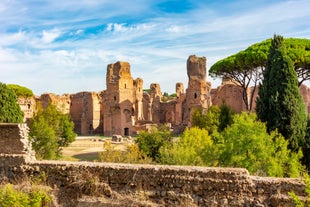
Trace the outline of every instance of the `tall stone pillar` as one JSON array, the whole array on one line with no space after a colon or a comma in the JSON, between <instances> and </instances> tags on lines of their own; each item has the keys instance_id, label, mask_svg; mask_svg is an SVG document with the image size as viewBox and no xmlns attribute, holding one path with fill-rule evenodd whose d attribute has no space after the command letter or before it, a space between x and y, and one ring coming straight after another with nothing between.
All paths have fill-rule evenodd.
<instances>
[{"instance_id":1,"label":"tall stone pillar","mask_svg":"<svg viewBox=\"0 0 310 207\"><path fill-rule=\"evenodd\" d=\"M184 122L186 122L190 126L191 119L191 115L194 110L198 108L206 109L209 107L210 103L210 95L209 95L211 88L211 84L208 82L206 82L206 58L204 57L198 57L194 55L189 56L189 57L187 61L187 74L189 79L188 83L188 87L186 91L186 105L184 111L185 111L184 116Z\"/></svg>"},{"instance_id":2,"label":"tall stone pillar","mask_svg":"<svg viewBox=\"0 0 310 207\"><path fill-rule=\"evenodd\" d=\"M137 110L135 114L136 114L138 120L144 120L143 109L143 105L142 101L143 97L143 80L141 78L137 78L134 82L135 90L136 107L136 111Z\"/></svg>"},{"instance_id":3,"label":"tall stone pillar","mask_svg":"<svg viewBox=\"0 0 310 207\"><path fill-rule=\"evenodd\" d=\"M153 98L150 98L150 102L148 104L148 121L152 121L152 114L153 110L152 112L152 106Z\"/></svg>"}]
</instances>

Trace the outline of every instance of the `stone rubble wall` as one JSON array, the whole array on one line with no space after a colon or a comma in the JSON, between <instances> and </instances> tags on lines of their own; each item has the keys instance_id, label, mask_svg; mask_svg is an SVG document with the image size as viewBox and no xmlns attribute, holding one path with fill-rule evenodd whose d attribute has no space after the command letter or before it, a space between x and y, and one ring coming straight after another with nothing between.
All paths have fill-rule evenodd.
<instances>
[{"instance_id":1,"label":"stone rubble wall","mask_svg":"<svg viewBox=\"0 0 310 207\"><path fill-rule=\"evenodd\" d=\"M150 200L158 200L172 196L186 196L195 206L294 206L290 198L287 193L293 191L300 196L304 196L304 185L299 179L287 179L254 177L249 175L246 169L226 168L219 168L172 166L119 164L103 163L73 162L41 161L24 162L17 156L2 156L1 154L0 159L1 163L0 168L1 181L17 183L27 180L35 180L42 179L50 186L56 186L58 189L63 188L64 193L71 191L75 191L77 186L84 190L92 183L96 182L102 186L106 186L107 190L102 192L99 196L108 197L114 192L124 195L134 195L142 192L148 195Z\"/></svg>"},{"instance_id":2,"label":"stone rubble wall","mask_svg":"<svg viewBox=\"0 0 310 207\"><path fill-rule=\"evenodd\" d=\"M58 201L61 206L81 206L91 204L79 204L79 200L84 196L92 196L92 203L94 199L105 198L106 203L118 202L121 196L126 196L130 195L131 199L141 200L141 195L143 195L143 199L152 203L152 206L294 206L290 198L287 193L293 191L299 196L304 196L305 184L298 179L289 179L251 176L246 169L236 168L216 168L181 166L143 165L105 163L77 162L45 161L37 161L33 158L31 153L25 153L31 151L30 145L26 143L23 148L20 142L27 137L27 132L26 127L22 127L18 124L0 124L0 183L9 183L19 184L27 181L31 182L39 180L54 189L58 189ZM104 206L106 205L96 203L96 206Z\"/></svg>"},{"instance_id":3,"label":"stone rubble wall","mask_svg":"<svg viewBox=\"0 0 310 207\"><path fill-rule=\"evenodd\" d=\"M22 155L29 160L35 160L35 154L31 147L31 144L29 140L28 135L29 129L26 124L10 124L0 123L0 153L1 155L5 154L12 155L12 154L17 155Z\"/></svg>"}]
</instances>

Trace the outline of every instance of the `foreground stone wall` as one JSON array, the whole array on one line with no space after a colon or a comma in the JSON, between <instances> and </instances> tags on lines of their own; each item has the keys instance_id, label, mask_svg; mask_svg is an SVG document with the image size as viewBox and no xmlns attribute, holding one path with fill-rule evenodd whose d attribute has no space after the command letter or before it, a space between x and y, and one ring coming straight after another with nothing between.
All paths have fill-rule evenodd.
<instances>
[{"instance_id":1,"label":"foreground stone wall","mask_svg":"<svg viewBox=\"0 0 310 207\"><path fill-rule=\"evenodd\" d=\"M28 136L24 125L12 124L0 124L0 138L1 142L0 153L0 184L8 183L21 184L28 182L40 182L51 187L55 195L56 202L61 206L293 206L290 198L286 193L293 191L300 196L305 196L304 191L305 187L304 183L297 179L269 178L250 176L247 170L238 168L216 168L149 165L113 164L104 163L74 162L38 161L31 159L31 153L24 153L32 151L28 143L22 141ZM20 143L27 143L22 146Z\"/></svg>"},{"instance_id":2,"label":"foreground stone wall","mask_svg":"<svg viewBox=\"0 0 310 207\"><path fill-rule=\"evenodd\" d=\"M65 206L72 206L84 195L92 195L91 190L96 191L99 185L103 189L95 195L100 197L111 198L113 194L136 196L135 195L143 193L146 200L155 203L163 199L168 203L181 206L182 202L189 203L193 206L293 206L287 193L293 190L298 195L303 196L304 185L298 179L281 179L256 177L250 176L245 169L193 167L166 166L148 165L111 164L105 163L87 163L44 161L23 162L18 157L2 155L0 158L0 165L1 181L17 183L27 180L33 180L44 179L44 183L54 188L61 189L63 195L69 194L66 198L66 203L59 202ZM72 198L72 191L76 193ZM180 197L185 200L179 200Z\"/></svg>"},{"instance_id":3,"label":"foreground stone wall","mask_svg":"<svg viewBox=\"0 0 310 207\"><path fill-rule=\"evenodd\" d=\"M0 155L17 155L25 157L26 161L33 160L35 160L35 154L31 147L28 136L29 129L26 124L12 124L0 123Z\"/></svg>"}]
</instances>

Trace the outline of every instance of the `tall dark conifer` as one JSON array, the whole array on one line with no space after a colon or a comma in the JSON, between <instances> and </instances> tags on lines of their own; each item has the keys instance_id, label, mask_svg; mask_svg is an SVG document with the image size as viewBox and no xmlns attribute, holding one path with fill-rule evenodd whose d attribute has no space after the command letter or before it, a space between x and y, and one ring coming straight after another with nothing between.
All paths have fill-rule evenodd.
<instances>
[{"instance_id":1,"label":"tall dark conifer","mask_svg":"<svg viewBox=\"0 0 310 207\"><path fill-rule=\"evenodd\" d=\"M264 74L264 78L259 88L256 110L258 118L262 121L267 123L267 128L269 132L277 129L289 142L289 146L292 150L296 151L304 145L306 129L306 115L305 106L298 87L298 79L291 60L287 54L283 44L283 36L274 35L270 49L266 68Z\"/></svg>"}]
</instances>

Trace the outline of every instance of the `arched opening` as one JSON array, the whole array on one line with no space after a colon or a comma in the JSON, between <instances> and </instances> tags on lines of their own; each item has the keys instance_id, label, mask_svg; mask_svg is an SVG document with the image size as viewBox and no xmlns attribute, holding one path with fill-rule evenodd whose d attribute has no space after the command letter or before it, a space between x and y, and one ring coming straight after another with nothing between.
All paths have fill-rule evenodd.
<instances>
[{"instance_id":1,"label":"arched opening","mask_svg":"<svg viewBox=\"0 0 310 207\"><path fill-rule=\"evenodd\" d=\"M197 93L195 93L194 96L195 100L197 97Z\"/></svg>"}]
</instances>

